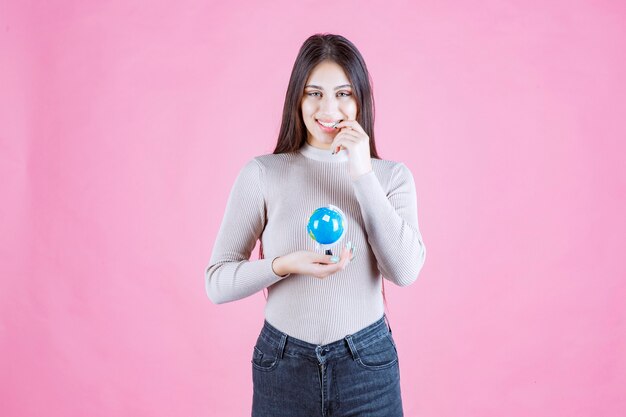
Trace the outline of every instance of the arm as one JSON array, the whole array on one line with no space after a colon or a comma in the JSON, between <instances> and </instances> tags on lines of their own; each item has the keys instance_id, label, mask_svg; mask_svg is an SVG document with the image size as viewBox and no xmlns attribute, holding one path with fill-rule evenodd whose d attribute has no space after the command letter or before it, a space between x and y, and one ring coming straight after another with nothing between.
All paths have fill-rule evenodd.
<instances>
[{"instance_id":1,"label":"arm","mask_svg":"<svg viewBox=\"0 0 626 417\"><path fill-rule=\"evenodd\" d=\"M391 177L389 194L387 196L373 170L358 177L352 181L356 197L360 204L362 216L364 221L369 243L377 260L379 269L384 277L400 286L407 286L415 281L425 261L426 251L418 225L417 204L414 180L411 171L403 163L399 163L395 166Z\"/></svg>"},{"instance_id":2,"label":"arm","mask_svg":"<svg viewBox=\"0 0 626 417\"><path fill-rule=\"evenodd\" d=\"M249 296L290 275L280 276L275 273L272 267L273 259L261 259L254 261L249 261L250 255L265 226L265 203L262 191L261 168L258 162L253 159L244 166L238 175L231 190L227 203L224 216L214 244L212 254L208 265L205 270L205 289L210 300L216 304L229 302Z\"/></svg>"}]
</instances>

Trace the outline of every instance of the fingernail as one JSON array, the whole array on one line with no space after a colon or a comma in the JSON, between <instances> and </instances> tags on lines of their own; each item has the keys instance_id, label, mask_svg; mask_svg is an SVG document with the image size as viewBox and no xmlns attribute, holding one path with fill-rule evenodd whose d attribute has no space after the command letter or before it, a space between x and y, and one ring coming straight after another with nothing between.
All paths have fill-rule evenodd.
<instances>
[{"instance_id":1,"label":"fingernail","mask_svg":"<svg viewBox=\"0 0 626 417\"><path fill-rule=\"evenodd\" d=\"M347 242L345 247L348 249L351 249L352 247L352 243L353 242L349 241Z\"/></svg>"},{"instance_id":2,"label":"fingernail","mask_svg":"<svg viewBox=\"0 0 626 417\"><path fill-rule=\"evenodd\" d=\"M330 260L330 261L335 263L339 262L340 258L337 256L333 256Z\"/></svg>"}]
</instances>

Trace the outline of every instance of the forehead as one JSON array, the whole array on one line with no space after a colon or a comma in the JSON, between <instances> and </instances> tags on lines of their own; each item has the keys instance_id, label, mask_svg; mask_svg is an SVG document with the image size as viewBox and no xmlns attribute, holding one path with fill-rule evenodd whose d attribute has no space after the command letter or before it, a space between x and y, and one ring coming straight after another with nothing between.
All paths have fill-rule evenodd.
<instances>
[{"instance_id":1,"label":"forehead","mask_svg":"<svg viewBox=\"0 0 626 417\"><path fill-rule=\"evenodd\" d=\"M317 65L312 69L306 82L306 84L313 84L323 86L334 87L343 84L349 84L349 80L343 68L338 64L332 61L323 61Z\"/></svg>"}]
</instances>

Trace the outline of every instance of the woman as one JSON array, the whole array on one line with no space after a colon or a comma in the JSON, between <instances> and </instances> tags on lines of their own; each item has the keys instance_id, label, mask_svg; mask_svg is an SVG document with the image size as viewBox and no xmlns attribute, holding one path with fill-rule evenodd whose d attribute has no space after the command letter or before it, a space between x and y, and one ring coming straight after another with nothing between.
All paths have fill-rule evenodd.
<instances>
[{"instance_id":1,"label":"woman","mask_svg":"<svg viewBox=\"0 0 626 417\"><path fill-rule=\"evenodd\" d=\"M226 303L268 289L264 323L252 353L253 391L252 416L381 416L390 417L403 415L397 349L386 319L381 291L382 277L400 286L406 286L415 281L424 263L426 251L418 225L415 187L412 172L402 163L379 159L375 148L373 100L368 71L360 53L350 41L340 35L318 34L308 38L301 47L293 68L287 91L278 141L273 153L252 158L241 170L234 183L205 275L206 293L214 303ZM339 207L345 214L349 240L337 256L319 253L306 231L307 217L317 208L329 204ZM259 260L248 261L257 239L261 240Z\"/></svg>"}]
</instances>

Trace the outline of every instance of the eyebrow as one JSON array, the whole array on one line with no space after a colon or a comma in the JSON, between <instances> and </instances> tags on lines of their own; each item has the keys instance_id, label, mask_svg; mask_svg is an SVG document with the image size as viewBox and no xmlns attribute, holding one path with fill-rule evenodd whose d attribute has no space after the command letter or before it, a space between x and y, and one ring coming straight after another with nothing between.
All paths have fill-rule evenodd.
<instances>
[{"instance_id":1,"label":"eyebrow","mask_svg":"<svg viewBox=\"0 0 626 417\"><path fill-rule=\"evenodd\" d=\"M334 90L337 90L341 88L348 87L352 87L352 85L350 84L343 84L345 85L341 85L334 88ZM318 89L323 90L323 88L319 86L315 85L312 85L308 84L310 85L305 85L305 88L310 87L310 88L314 88Z\"/></svg>"}]
</instances>

